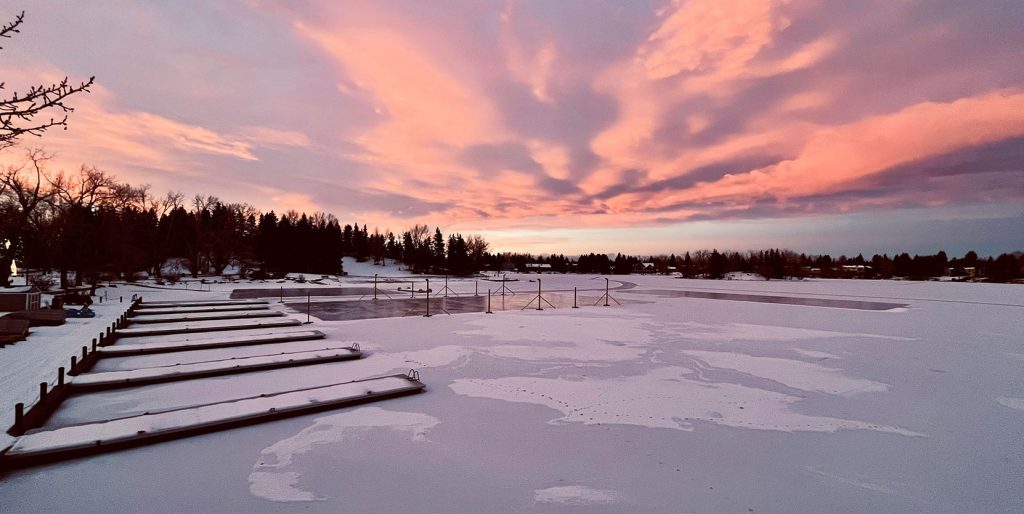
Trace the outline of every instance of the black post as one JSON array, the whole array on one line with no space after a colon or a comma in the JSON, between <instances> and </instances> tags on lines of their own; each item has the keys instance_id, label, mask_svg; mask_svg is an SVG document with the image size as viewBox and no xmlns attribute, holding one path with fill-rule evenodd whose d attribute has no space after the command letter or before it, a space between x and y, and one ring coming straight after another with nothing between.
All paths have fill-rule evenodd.
<instances>
[{"instance_id":1,"label":"black post","mask_svg":"<svg viewBox=\"0 0 1024 514\"><path fill-rule=\"evenodd\" d=\"M424 317L431 317L430 311L430 307L429 303L430 299L430 290L429 279L426 279L426 313Z\"/></svg>"},{"instance_id":2,"label":"black post","mask_svg":"<svg viewBox=\"0 0 1024 514\"><path fill-rule=\"evenodd\" d=\"M65 368L63 367L59 367L58 370L58 379L57 384L58 386L62 386L64 385L65 377Z\"/></svg>"},{"instance_id":3,"label":"black post","mask_svg":"<svg viewBox=\"0 0 1024 514\"><path fill-rule=\"evenodd\" d=\"M373 300L376 301L377 299L377 286L378 274L375 273L374 278L374 285Z\"/></svg>"},{"instance_id":4,"label":"black post","mask_svg":"<svg viewBox=\"0 0 1024 514\"><path fill-rule=\"evenodd\" d=\"M411 298L415 298L414 281L410 281L410 286Z\"/></svg>"},{"instance_id":5,"label":"black post","mask_svg":"<svg viewBox=\"0 0 1024 514\"><path fill-rule=\"evenodd\" d=\"M42 382L39 386L40 405L41 404L45 403L46 398L47 394L48 385L46 382Z\"/></svg>"},{"instance_id":6,"label":"black post","mask_svg":"<svg viewBox=\"0 0 1024 514\"><path fill-rule=\"evenodd\" d=\"M542 301L541 279L539 278L537 279L538 287L538 293L537 302L538 304L536 310L540 311L543 310L541 305Z\"/></svg>"},{"instance_id":7,"label":"black post","mask_svg":"<svg viewBox=\"0 0 1024 514\"><path fill-rule=\"evenodd\" d=\"M610 297L609 280L608 278L605 278L606 282L606 287L605 302L604 306L610 306L609 301Z\"/></svg>"},{"instance_id":8,"label":"black post","mask_svg":"<svg viewBox=\"0 0 1024 514\"><path fill-rule=\"evenodd\" d=\"M74 373L76 372L77 364L77 360L76 356L72 355L70 360L71 360L70 372Z\"/></svg>"},{"instance_id":9,"label":"black post","mask_svg":"<svg viewBox=\"0 0 1024 514\"><path fill-rule=\"evenodd\" d=\"M97 349L97 343L95 339L93 339L92 344L92 350L94 353Z\"/></svg>"},{"instance_id":10,"label":"black post","mask_svg":"<svg viewBox=\"0 0 1024 514\"><path fill-rule=\"evenodd\" d=\"M280 294L279 303L283 303L283 286L281 286L280 289Z\"/></svg>"},{"instance_id":11,"label":"black post","mask_svg":"<svg viewBox=\"0 0 1024 514\"><path fill-rule=\"evenodd\" d=\"M479 296L479 291L478 293L479 285L478 280L475 280L475 289L474 296Z\"/></svg>"},{"instance_id":12,"label":"black post","mask_svg":"<svg viewBox=\"0 0 1024 514\"><path fill-rule=\"evenodd\" d=\"M305 323L309 324L311 323L310 319L311 299L310 301L311 296L308 292L307 297L307 322Z\"/></svg>"},{"instance_id":13,"label":"black post","mask_svg":"<svg viewBox=\"0 0 1024 514\"><path fill-rule=\"evenodd\" d=\"M86 346L82 346L82 359L83 361L86 359L88 352L88 351Z\"/></svg>"},{"instance_id":14,"label":"black post","mask_svg":"<svg viewBox=\"0 0 1024 514\"><path fill-rule=\"evenodd\" d=\"M487 314L494 314L491 310L491 291L492 290L488 289L487 302L487 310L484 312Z\"/></svg>"},{"instance_id":15,"label":"black post","mask_svg":"<svg viewBox=\"0 0 1024 514\"><path fill-rule=\"evenodd\" d=\"M19 402L15 404L15 420L14 427L17 432L20 432L23 423L24 411L24 404Z\"/></svg>"},{"instance_id":16,"label":"black post","mask_svg":"<svg viewBox=\"0 0 1024 514\"><path fill-rule=\"evenodd\" d=\"M448 275L446 272L445 278L444 297L447 297L448 295Z\"/></svg>"},{"instance_id":17,"label":"black post","mask_svg":"<svg viewBox=\"0 0 1024 514\"><path fill-rule=\"evenodd\" d=\"M577 287L574 287L574 303L572 307L573 308L575 309L578 308L577 301Z\"/></svg>"}]
</instances>

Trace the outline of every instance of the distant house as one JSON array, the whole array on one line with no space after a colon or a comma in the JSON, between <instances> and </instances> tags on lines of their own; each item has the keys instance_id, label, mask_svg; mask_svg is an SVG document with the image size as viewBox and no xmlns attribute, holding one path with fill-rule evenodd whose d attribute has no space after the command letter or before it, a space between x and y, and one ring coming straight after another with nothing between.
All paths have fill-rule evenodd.
<instances>
[{"instance_id":1,"label":"distant house","mask_svg":"<svg viewBox=\"0 0 1024 514\"><path fill-rule=\"evenodd\" d=\"M842 265L840 269L842 278L863 278L869 274L872 269L870 265L857 264L855 265Z\"/></svg>"},{"instance_id":2,"label":"distant house","mask_svg":"<svg viewBox=\"0 0 1024 514\"><path fill-rule=\"evenodd\" d=\"M637 264L634 270L637 273L645 274L652 273L656 273L656 268L655 263L651 262L642 262Z\"/></svg>"},{"instance_id":3,"label":"distant house","mask_svg":"<svg viewBox=\"0 0 1024 514\"><path fill-rule=\"evenodd\" d=\"M525 263L526 271L539 273L552 271L552 266L548 263Z\"/></svg>"},{"instance_id":4,"label":"distant house","mask_svg":"<svg viewBox=\"0 0 1024 514\"><path fill-rule=\"evenodd\" d=\"M41 308L41 292L36 286L26 286L24 287L0 289L0 311L9 312L28 310L36 310Z\"/></svg>"}]
</instances>

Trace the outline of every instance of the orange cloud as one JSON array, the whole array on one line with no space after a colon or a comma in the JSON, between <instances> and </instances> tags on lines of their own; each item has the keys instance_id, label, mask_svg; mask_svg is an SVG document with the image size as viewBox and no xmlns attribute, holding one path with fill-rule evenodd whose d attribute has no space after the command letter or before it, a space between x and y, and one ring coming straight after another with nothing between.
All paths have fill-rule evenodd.
<instances>
[{"instance_id":1,"label":"orange cloud","mask_svg":"<svg viewBox=\"0 0 1024 514\"><path fill-rule=\"evenodd\" d=\"M946 103L926 102L909 107L895 113L869 117L853 123L835 127L821 127L807 140L805 146L795 158L767 167L727 176L716 182L650 199L655 204L668 205L679 202L727 198L742 203L744 199L771 196L784 200L805 195L827 193L842 189L843 185L897 165L977 145L1024 135L1024 91L1005 90Z\"/></svg>"}]
</instances>

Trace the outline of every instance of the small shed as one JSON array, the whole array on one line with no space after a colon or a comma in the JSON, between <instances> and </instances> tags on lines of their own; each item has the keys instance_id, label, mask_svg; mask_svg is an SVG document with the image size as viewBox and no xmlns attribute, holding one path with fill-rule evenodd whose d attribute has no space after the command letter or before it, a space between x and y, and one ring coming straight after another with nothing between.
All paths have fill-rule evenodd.
<instances>
[{"instance_id":1,"label":"small shed","mask_svg":"<svg viewBox=\"0 0 1024 514\"><path fill-rule=\"evenodd\" d=\"M8 288L0 289L0 312L7 312L29 310L36 310L41 308L41 292L36 286L23 286L25 287Z\"/></svg>"}]
</instances>

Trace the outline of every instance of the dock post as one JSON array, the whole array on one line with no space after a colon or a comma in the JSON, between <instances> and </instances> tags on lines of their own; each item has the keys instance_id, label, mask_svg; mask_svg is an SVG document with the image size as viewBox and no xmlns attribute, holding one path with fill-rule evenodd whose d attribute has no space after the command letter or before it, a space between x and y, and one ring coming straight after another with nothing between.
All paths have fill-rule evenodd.
<instances>
[{"instance_id":1,"label":"dock post","mask_svg":"<svg viewBox=\"0 0 1024 514\"><path fill-rule=\"evenodd\" d=\"M283 303L283 286L281 286L280 289L279 303Z\"/></svg>"},{"instance_id":2,"label":"dock post","mask_svg":"<svg viewBox=\"0 0 1024 514\"><path fill-rule=\"evenodd\" d=\"M96 339L93 339L92 342L92 348L91 346L92 352L95 352L97 349L97 343Z\"/></svg>"},{"instance_id":3,"label":"dock post","mask_svg":"<svg viewBox=\"0 0 1024 514\"><path fill-rule=\"evenodd\" d=\"M606 282L606 288L605 301L604 306L610 306L610 305L609 301L610 297L609 278L605 278Z\"/></svg>"},{"instance_id":4,"label":"dock post","mask_svg":"<svg viewBox=\"0 0 1024 514\"><path fill-rule=\"evenodd\" d=\"M487 314L493 314L492 310L491 309L491 291L492 290L488 289L487 300L487 310L484 312Z\"/></svg>"},{"instance_id":5,"label":"dock post","mask_svg":"<svg viewBox=\"0 0 1024 514\"><path fill-rule=\"evenodd\" d=\"M426 279L426 313L424 317L431 317L430 310L430 304L429 306L430 298L430 290L429 279Z\"/></svg>"},{"instance_id":6,"label":"dock post","mask_svg":"<svg viewBox=\"0 0 1024 514\"><path fill-rule=\"evenodd\" d=\"M448 275L446 272L445 277L445 286L443 290L444 290L444 297L447 298L448 294Z\"/></svg>"},{"instance_id":7,"label":"dock post","mask_svg":"<svg viewBox=\"0 0 1024 514\"><path fill-rule=\"evenodd\" d=\"M475 288L474 297L479 296L479 280L475 280Z\"/></svg>"},{"instance_id":8,"label":"dock post","mask_svg":"<svg viewBox=\"0 0 1024 514\"><path fill-rule=\"evenodd\" d=\"M45 382L41 382L39 386L39 390L40 404L46 403L45 402L47 394L48 384Z\"/></svg>"},{"instance_id":9,"label":"dock post","mask_svg":"<svg viewBox=\"0 0 1024 514\"><path fill-rule=\"evenodd\" d=\"M70 372L74 373L76 372L77 362L77 357L73 355L72 355L70 360L71 360Z\"/></svg>"},{"instance_id":10,"label":"dock post","mask_svg":"<svg viewBox=\"0 0 1024 514\"><path fill-rule=\"evenodd\" d=\"M59 367L58 370L58 376L57 385L59 386L63 386L65 381L65 368L63 367Z\"/></svg>"},{"instance_id":11,"label":"dock post","mask_svg":"<svg viewBox=\"0 0 1024 514\"><path fill-rule=\"evenodd\" d=\"M414 285L414 281L410 281L410 286L411 298L415 298L415 292Z\"/></svg>"},{"instance_id":12,"label":"dock post","mask_svg":"<svg viewBox=\"0 0 1024 514\"><path fill-rule=\"evenodd\" d=\"M82 359L84 362L87 356L88 352L88 351L86 346L82 346Z\"/></svg>"},{"instance_id":13,"label":"dock post","mask_svg":"<svg viewBox=\"0 0 1024 514\"><path fill-rule=\"evenodd\" d=\"M307 320L306 324L310 324L311 322L310 318L311 302L311 294L307 293Z\"/></svg>"},{"instance_id":14,"label":"dock post","mask_svg":"<svg viewBox=\"0 0 1024 514\"><path fill-rule=\"evenodd\" d=\"M377 287L378 274L375 273L374 277L374 281L373 300L376 301L377 299Z\"/></svg>"},{"instance_id":15,"label":"dock post","mask_svg":"<svg viewBox=\"0 0 1024 514\"><path fill-rule=\"evenodd\" d=\"M578 308L577 301L577 287L574 287L574 303L572 307L573 308L575 309Z\"/></svg>"},{"instance_id":16,"label":"dock post","mask_svg":"<svg viewBox=\"0 0 1024 514\"><path fill-rule=\"evenodd\" d=\"M24 404L19 402L15 404L15 420L14 427L15 431L20 433L23 422L24 412Z\"/></svg>"}]
</instances>

